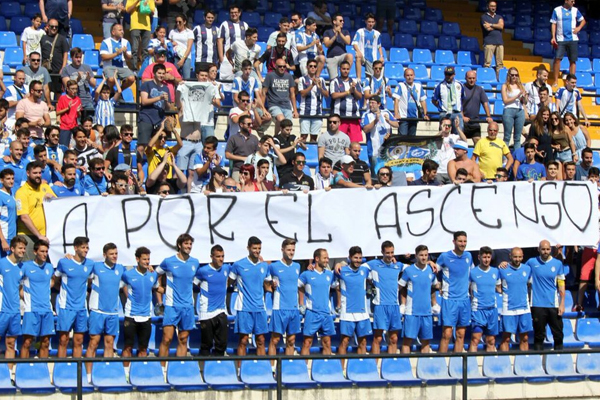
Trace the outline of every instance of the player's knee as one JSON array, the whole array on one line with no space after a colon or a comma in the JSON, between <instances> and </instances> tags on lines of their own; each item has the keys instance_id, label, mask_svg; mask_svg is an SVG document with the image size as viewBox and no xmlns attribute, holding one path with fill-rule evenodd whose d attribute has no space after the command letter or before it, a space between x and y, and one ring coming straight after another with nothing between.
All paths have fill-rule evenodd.
<instances>
[{"instance_id":1,"label":"player's knee","mask_svg":"<svg viewBox=\"0 0 600 400\"><path fill-rule=\"evenodd\" d=\"M68 335L60 335L59 340L59 345L62 346L66 347L68 345L69 339Z\"/></svg>"},{"instance_id":2,"label":"player's knee","mask_svg":"<svg viewBox=\"0 0 600 400\"><path fill-rule=\"evenodd\" d=\"M265 339L264 335L257 335L255 338L256 345L260 347L264 346L265 344Z\"/></svg>"},{"instance_id":3,"label":"player's knee","mask_svg":"<svg viewBox=\"0 0 600 400\"><path fill-rule=\"evenodd\" d=\"M295 336L291 336L293 337L288 337L286 340L286 347L289 348L294 347L295 345L295 340L296 342Z\"/></svg>"},{"instance_id":4,"label":"player's knee","mask_svg":"<svg viewBox=\"0 0 600 400\"><path fill-rule=\"evenodd\" d=\"M239 345L246 346L248 343L248 336L246 335L241 335L239 338Z\"/></svg>"}]
</instances>

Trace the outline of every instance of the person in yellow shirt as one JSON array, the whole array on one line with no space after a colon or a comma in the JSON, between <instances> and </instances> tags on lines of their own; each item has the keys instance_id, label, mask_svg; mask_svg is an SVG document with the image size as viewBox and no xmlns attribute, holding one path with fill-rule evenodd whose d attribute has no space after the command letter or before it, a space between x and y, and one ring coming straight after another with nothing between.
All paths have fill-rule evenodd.
<instances>
[{"instance_id":1,"label":"person in yellow shirt","mask_svg":"<svg viewBox=\"0 0 600 400\"><path fill-rule=\"evenodd\" d=\"M148 162L148 175L151 175L152 173L163 160L167 152L171 153L175 156L183 144L182 140L176 129L172 128L172 131L175 137L177 143L173 146L166 146L166 142L167 134L164 129L167 119L164 119L159 128L150 140L145 150ZM166 178L170 180L173 176L173 174L170 170ZM171 126L173 125L169 122Z\"/></svg>"},{"instance_id":2,"label":"person in yellow shirt","mask_svg":"<svg viewBox=\"0 0 600 400\"><path fill-rule=\"evenodd\" d=\"M25 235L27 242L27 249L24 261L34 259L35 255L33 249L34 244L38 241L44 241L49 243L46 233L46 224L43 206L43 201L51 198L57 197L48 184L42 182L42 176L43 164L39 161L33 161L28 164L26 170L27 176L27 180L17 191L15 197L17 205L17 214L18 218L17 227L17 231L18 235Z\"/></svg>"},{"instance_id":3,"label":"person in yellow shirt","mask_svg":"<svg viewBox=\"0 0 600 400\"><path fill-rule=\"evenodd\" d=\"M498 133L498 125L495 121L488 124L487 138L479 140L475 146L471 160L479 163L479 167L486 180L494 180L497 168L503 166L503 156L507 159L505 168L509 171L513 163L513 158L508 147L504 141L497 137Z\"/></svg>"},{"instance_id":4,"label":"person in yellow shirt","mask_svg":"<svg viewBox=\"0 0 600 400\"><path fill-rule=\"evenodd\" d=\"M127 0L126 12L130 14L130 22L131 42L133 58L133 69L137 71L139 67L148 55L148 47L151 37L152 18L156 7L154 0ZM141 41L141 50L140 48Z\"/></svg>"}]
</instances>

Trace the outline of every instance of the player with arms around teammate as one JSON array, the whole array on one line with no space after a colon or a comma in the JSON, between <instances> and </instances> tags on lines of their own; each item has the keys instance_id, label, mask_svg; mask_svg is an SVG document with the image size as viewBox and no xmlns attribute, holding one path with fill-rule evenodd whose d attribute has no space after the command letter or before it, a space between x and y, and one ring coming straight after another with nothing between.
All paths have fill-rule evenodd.
<instances>
[{"instance_id":1,"label":"player with arms around teammate","mask_svg":"<svg viewBox=\"0 0 600 400\"><path fill-rule=\"evenodd\" d=\"M320 248L313 252L314 264L314 270L308 270L303 272L300 276L298 282L298 301L301 311L305 311L303 331L304 340L301 351L301 355L308 355L313 342L313 337L315 333L320 332L321 336L321 341L324 355L331 355L331 336L336 333L329 298L330 287L335 286L333 272L328 269L329 259L327 250ZM306 305L304 305L305 301L306 296Z\"/></svg>"},{"instance_id":2,"label":"player with arms around teammate","mask_svg":"<svg viewBox=\"0 0 600 400\"><path fill-rule=\"evenodd\" d=\"M432 268L428 263L429 255L427 246L423 245L418 245L415 250L416 262L403 271L399 284L401 288L400 293L402 301L404 314L404 327L403 334L402 353L410 353L410 349L414 339L419 339L422 345L421 350L422 353L430 353L430 348L429 343L433 336L433 318L432 309L436 302L435 291L437 291L439 286L436 276Z\"/></svg>"},{"instance_id":3,"label":"player with arms around teammate","mask_svg":"<svg viewBox=\"0 0 600 400\"><path fill-rule=\"evenodd\" d=\"M269 345L269 355L275 355L277 351L277 345L281 339L282 335L286 334L286 340L285 355L293 355L295 350L295 342L296 334L300 333L301 317L298 308L298 280L300 273L300 265L293 261L296 247L296 242L292 239L285 239L282 243L282 256L281 260L271 263L269 267L272 280L273 292L273 311L270 320L269 328L272 333Z\"/></svg>"},{"instance_id":4,"label":"player with arms around teammate","mask_svg":"<svg viewBox=\"0 0 600 400\"><path fill-rule=\"evenodd\" d=\"M258 238L253 236L248 239L248 257L240 260L233 264L229 276L229 285L237 283L239 294L235 302L236 318L235 332L239 334L239 339L237 351L238 356L246 355L246 350L250 333L254 334L257 351L257 355L265 355L265 335L268 331L267 317L264 299L264 292L271 289L264 280L269 280L269 265L261 259L262 241Z\"/></svg>"},{"instance_id":5,"label":"player with arms around teammate","mask_svg":"<svg viewBox=\"0 0 600 400\"><path fill-rule=\"evenodd\" d=\"M453 239L454 249L441 254L437 260L438 270L442 270L442 293L441 318L443 329L439 349L440 354L448 351L449 343L453 333L453 328L456 328L456 334L454 352L463 352L466 327L470 324L471 304L469 296L469 272L473 265L473 259L471 253L465 250L467 245L467 234L463 231L458 231L453 234Z\"/></svg>"},{"instance_id":6,"label":"player with arms around teammate","mask_svg":"<svg viewBox=\"0 0 600 400\"><path fill-rule=\"evenodd\" d=\"M498 269L491 266L493 250L489 247L485 246L480 248L479 255L480 264L476 267L471 269L469 274L471 301L471 328L472 326L471 342L469 348L469 352L476 352L483 334L485 337L486 351L496 351L495 342L495 337L498 333L498 313L496 301L497 286L501 283Z\"/></svg>"},{"instance_id":7,"label":"player with arms around teammate","mask_svg":"<svg viewBox=\"0 0 600 400\"><path fill-rule=\"evenodd\" d=\"M54 274L60 281L60 291L58 296L57 323L57 330L59 334L58 358L63 358L67 357L67 348L69 341L69 333L73 328L73 358L78 358L82 356L84 334L88 331L88 311L86 302L87 294L88 279L92 273L94 265L94 261L86 257L89 251L89 238L80 236L75 238L73 242L75 253L71 258L64 258L60 259Z\"/></svg>"}]
</instances>

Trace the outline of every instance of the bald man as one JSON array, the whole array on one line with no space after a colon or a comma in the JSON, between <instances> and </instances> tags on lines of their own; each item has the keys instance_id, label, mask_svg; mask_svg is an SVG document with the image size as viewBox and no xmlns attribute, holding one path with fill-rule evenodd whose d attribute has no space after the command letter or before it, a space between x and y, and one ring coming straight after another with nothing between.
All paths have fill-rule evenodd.
<instances>
[{"instance_id":1,"label":"bald man","mask_svg":"<svg viewBox=\"0 0 600 400\"><path fill-rule=\"evenodd\" d=\"M534 350L543 350L546 333L546 325L550 326L554 341L554 350L563 350L563 325L562 316L564 312L565 288L565 278L562 258L562 246L557 245L555 252L557 259L552 256L553 248L548 240L542 240L538 247L539 256L529 259L526 264L531 267L532 275L532 294L531 313L533 318L534 342Z\"/></svg>"},{"instance_id":2,"label":"bald man","mask_svg":"<svg viewBox=\"0 0 600 400\"><path fill-rule=\"evenodd\" d=\"M475 145L481 138L481 130L480 125L483 121L479 119L480 113L480 107L482 107L486 115L487 124L493 122L489 106L489 100L483 88L476 84L477 78L477 72L474 70L469 70L465 75L465 82L464 86L465 96L462 101L464 126L464 133L468 138L472 139Z\"/></svg>"},{"instance_id":3,"label":"bald man","mask_svg":"<svg viewBox=\"0 0 600 400\"><path fill-rule=\"evenodd\" d=\"M529 302L528 290L531 279L531 267L526 264L522 264L523 258L523 252L521 248L516 247L511 250L510 259L510 263L502 263L500 266L500 284L498 289L502 294L503 300L502 304L501 321L502 340L499 349L501 351L508 351L510 347L511 334L519 335L519 349L526 352L529 348L528 343L529 336L528 332L533 331L533 325L531 312Z\"/></svg>"},{"instance_id":4,"label":"bald man","mask_svg":"<svg viewBox=\"0 0 600 400\"><path fill-rule=\"evenodd\" d=\"M484 139L478 141L473 152L471 159L479 164L479 167L485 179L494 181L497 168L503 166L503 158L505 157L507 161L505 167L509 171L513 163L513 158L507 145L503 144L503 140L497 137L499 126L495 121L488 124L487 137Z\"/></svg>"}]
</instances>

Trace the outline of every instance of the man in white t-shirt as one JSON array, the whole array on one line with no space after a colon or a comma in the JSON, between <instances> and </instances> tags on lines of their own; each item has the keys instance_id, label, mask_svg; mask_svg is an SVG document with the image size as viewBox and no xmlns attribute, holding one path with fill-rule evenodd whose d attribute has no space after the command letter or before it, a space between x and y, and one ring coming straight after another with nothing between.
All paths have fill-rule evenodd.
<instances>
[{"instance_id":1,"label":"man in white t-shirt","mask_svg":"<svg viewBox=\"0 0 600 400\"><path fill-rule=\"evenodd\" d=\"M27 65L28 57L34 51L41 52L40 45L41 40L45 33L45 31L40 28L42 24L42 18L41 14L37 13L32 18L32 25L24 29L21 35L21 42L23 46L24 53L23 56L23 65Z\"/></svg>"},{"instance_id":2,"label":"man in white t-shirt","mask_svg":"<svg viewBox=\"0 0 600 400\"><path fill-rule=\"evenodd\" d=\"M227 57L229 61L233 66L233 71L236 76L242 75L242 62L247 59L253 63L259 57L261 50L260 46L255 43L258 41L258 33L256 28L248 28L245 32L245 39L235 41L227 52ZM251 73L258 78L255 70Z\"/></svg>"},{"instance_id":3,"label":"man in white t-shirt","mask_svg":"<svg viewBox=\"0 0 600 400\"><path fill-rule=\"evenodd\" d=\"M13 77L13 84L7 87L5 92L4 97L8 102L9 106L7 114L7 119L5 123L7 129L12 131L16 120L15 115L17 103L25 97L27 97L28 91L28 86L25 82L25 73L20 70L14 73L16 74Z\"/></svg>"},{"instance_id":4,"label":"man in white t-shirt","mask_svg":"<svg viewBox=\"0 0 600 400\"><path fill-rule=\"evenodd\" d=\"M433 160L439 164L437 171L437 181L443 184L447 184L452 183L447 172L447 166L450 161L455 158L454 145L460 140L467 142L467 139L463 132L459 127L455 125L458 134L451 133L452 129L452 120L448 117L444 117L441 121L441 130L438 135L442 137L442 142L441 146Z\"/></svg>"},{"instance_id":5,"label":"man in white t-shirt","mask_svg":"<svg viewBox=\"0 0 600 400\"><path fill-rule=\"evenodd\" d=\"M284 155L281 151L275 144L272 136L268 135L264 135L259 141L258 150L253 154L249 155L246 159L245 163L254 165L257 176L258 177L259 172L258 163L260 160L265 159L269 162L269 170L266 176L264 177L266 181L274 181L274 166L276 165L280 166L286 164L286 160Z\"/></svg>"},{"instance_id":6,"label":"man in white t-shirt","mask_svg":"<svg viewBox=\"0 0 600 400\"><path fill-rule=\"evenodd\" d=\"M214 136L214 106L220 107L220 97L215 86L208 80L208 71L201 70L197 72L197 82L191 81L185 81L178 85L176 96L176 104L179 111L179 115L181 123L181 137L184 143L178 153L177 161L177 165L182 171L189 170L193 170L195 155L201 152L203 147L202 144L207 136Z\"/></svg>"}]
</instances>

